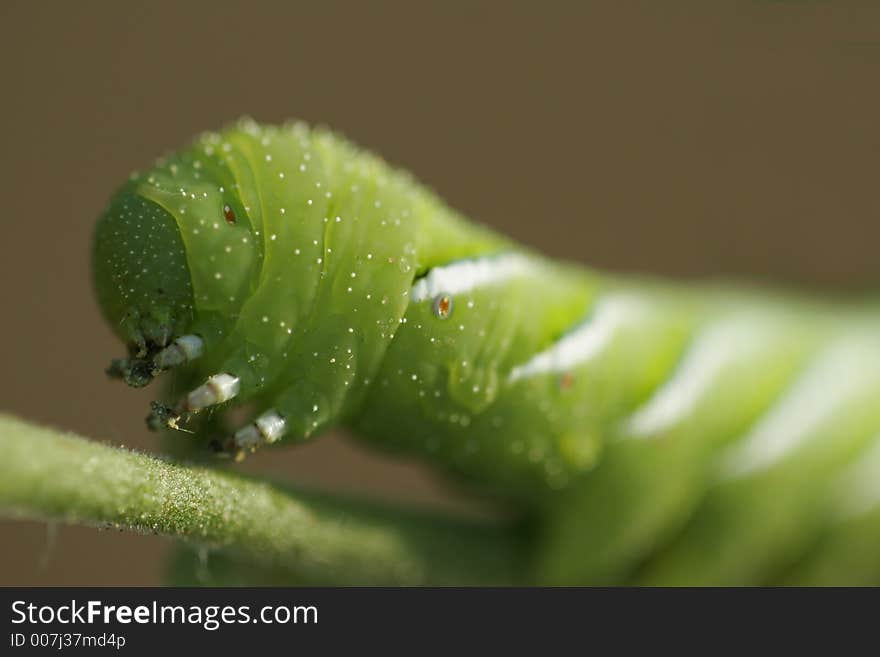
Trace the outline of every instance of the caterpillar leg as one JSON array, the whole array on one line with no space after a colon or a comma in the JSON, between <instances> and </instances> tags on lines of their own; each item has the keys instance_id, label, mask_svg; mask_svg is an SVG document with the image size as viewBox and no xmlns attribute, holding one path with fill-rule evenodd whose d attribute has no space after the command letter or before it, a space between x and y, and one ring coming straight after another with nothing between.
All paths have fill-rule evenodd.
<instances>
[{"instance_id":1,"label":"caterpillar leg","mask_svg":"<svg viewBox=\"0 0 880 657\"><path fill-rule=\"evenodd\" d=\"M191 391L173 408L154 402L150 414L147 418L147 424L153 430L164 427L181 430L181 422L187 416L211 407L222 404L235 398L240 393L240 378L228 373L220 373L211 376L201 385Z\"/></svg>"},{"instance_id":2,"label":"caterpillar leg","mask_svg":"<svg viewBox=\"0 0 880 657\"><path fill-rule=\"evenodd\" d=\"M140 356L133 354L131 358L113 359L105 372L111 377L123 380L126 384L132 387L143 387L150 383L159 373L195 360L201 356L204 350L204 342L199 336L191 334L178 337L169 344L169 333L163 333L161 339L145 344Z\"/></svg>"},{"instance_id":3,"label":"caterpillar leg","mask_svg":"<svg viewBox=\"0 0 880 657\"><path fill-rule=\"evenodd\" d=\"M318 433L334 422L347 400L346 385L333 385L339 373L331 369L316 366L307 378L302 378L286 384L251 421L220 443L223 452L230 453L238 459L267 445L275 443L283 439L305 440ZM348 372L343 363L340 368L344 372Z\"/></svg>"},{"instance_id":4,"label":"caterpillar leg","mask_svg":"<svg viewBox=\"0 0 880 657\"><path fill-rule=\"evenodd\" d=\"M191 334L189 335L184 335L174 340L171 344L160 351L153 357L152 362L154 373L165 371L197 359L203 354L204 348L204 343L201 337Z\"/></svg>"},{"instance_id":5,"label":"caterpillar leg","mask_svg":"<svg viewBox=\"0 0 880 657\"><path fill-rule=\"evenodd\" d=\"M273 408L262 413L251 422L235 432L230 439L219 445L221 451L230 453L239 461L246 453L252 453L264 445L274 443L280 440L288 430L287 421Z\"/></svg>"}]
</instances>

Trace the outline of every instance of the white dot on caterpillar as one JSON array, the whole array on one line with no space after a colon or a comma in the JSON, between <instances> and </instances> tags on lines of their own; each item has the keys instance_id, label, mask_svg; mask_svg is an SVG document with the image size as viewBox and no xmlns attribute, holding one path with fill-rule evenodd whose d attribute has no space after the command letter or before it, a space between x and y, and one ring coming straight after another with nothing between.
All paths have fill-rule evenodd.
<instances>
[{"instance_id":1,"label":"white dot on caterpillar","mask_svg":"<svg viewBox=\"0 0 880 657\"><path fill-rule=\"evenodd\" d=\"M308 199L307 201L307 205L311 206L313 203L312 199Z\"/></svg>"},{"instance_id":2,"label":"white dot on caterpillar","mask_svg":"<svg viewBox=\"0 0 880 657\"><path fill-rule=\"evenodd\" d=\"M300 255L301 251L299 248L296 248L294 251L295 255Z\"/></svg>"},{"instance_id":3,"label":"white dot on caterpillar","mask_svg":"<svg viewBox=\"0 0 880 657\"><path fill-rule=\"evenodd\" d=\"M215 272L214 274L214 278L218 280L222 278L222 273L220 272Z\"/></svg>"}]
</instances>

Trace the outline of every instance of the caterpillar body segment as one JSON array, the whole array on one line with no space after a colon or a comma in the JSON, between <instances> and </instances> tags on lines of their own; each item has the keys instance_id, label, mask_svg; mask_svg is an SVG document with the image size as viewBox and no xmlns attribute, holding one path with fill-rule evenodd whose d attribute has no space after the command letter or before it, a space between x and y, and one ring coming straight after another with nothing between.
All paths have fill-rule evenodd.
<instances>
[{"instance_id":1,"label":"caterpillar body segment","mask_svg":"<svg viewBox=\"0 0 880 657\"><path fill-rule=\"evenodd\" d=\"M774 408L718 455L709 489L684 531L666 546L637 581L648 584L699 583L719 585L730 580L745 584L761 584L789 566L792 552L806 551L815 540L816 533L835 521L840 510L829 509L840 476L870 454L865 453L880 430L880 347L874 334L846 336L826 346L803 373L799 381L787 390ZM828 380L836 381L834 387L829 389Z\"/></svg>"},{"instance_id":2,"label":"caterpillar body segment","mask_svg":"<svg viewBox=\"0 0 880 657\"><path fill-rule=\"evenodd\" d=\"M857 497L847 480L869 481L871 445L880 434L880 311L875 307L812 300L716 285L692 286L615 276L548 260L460 217L412 179L333 134L299 124L271 127L245 120L219 133L209 133L130 180L112 201L97 227L94 252L96 290L105 316L129 348L128 358L115 360L110 372L132 385L144 385L165 370L175 392L170 400L155 404L149 423L211 434L219 450L237 457L266 445L306 439L334 425L347 425L369 445L430 460L475 488L516 503L534 532L533 581L550 583L758 583L833 580L835 559L873 540L880 496L866 483ZM877 562L867 557L840 567L841 579L877 576ZM227 411L245 404L252 410L246 420L226 421Z\"/></svg>"},{"instance_id":3,"label":"caterpillar body segment","mask_svg":"<svg viewBox=\"0 0 880 657\"><path fill-rule=\"evenodd\" d=\"M861 456L834 474L831 484L822 490L829 495L822 509L823 514L818 536L805 550L805 554L794 565L775 576L774 583L783 585L796 584L815 586L849 586L880 585L880 569L876 557L876 547L880 538L880 434L876 434Z\"/></svg>"}]
</instances>

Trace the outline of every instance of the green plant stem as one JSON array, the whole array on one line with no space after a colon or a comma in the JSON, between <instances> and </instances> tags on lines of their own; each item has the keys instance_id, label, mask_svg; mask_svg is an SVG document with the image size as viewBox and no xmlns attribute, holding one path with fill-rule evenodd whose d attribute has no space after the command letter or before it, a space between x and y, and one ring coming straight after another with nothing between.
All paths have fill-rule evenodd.
<instances>
[{"instance_id":1,"label":"green plant stem","mask_svg":"<svg viewBox=\"0 0 880 657\"><path fill-rule=\"evenodd\" d=\"M520 571L519 544L512 532L461 520L337 499L326 499L295 492L284 487L209 468L187 466L109 446L33 425L0 413L0 512L6 515L113 527L177 537L204 550L221 550L223 563L239 562L245 572L250 568L273 574L274 583L335 584L467 585L488 583L512 584Z\"/></svg>"}]
</instances>

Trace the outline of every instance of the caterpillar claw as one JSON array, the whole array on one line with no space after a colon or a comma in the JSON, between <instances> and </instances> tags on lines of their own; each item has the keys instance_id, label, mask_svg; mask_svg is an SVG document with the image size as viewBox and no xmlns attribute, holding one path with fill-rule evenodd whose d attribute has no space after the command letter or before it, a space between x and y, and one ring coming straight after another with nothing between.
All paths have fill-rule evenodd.
<instances>
[{"instance_id":1,"label":"caterpillar claw","mask_svg":"<svg viewBox=\"0 0 880 657\"><path fill-rule=\"evenodd\" d=\"M179 411L154 400L151 404L151 411L146 419L146 423L150 431L157 431L168 428L186 433L195 433L181 426L182 415Z\"/></svg>"},{"instance_id":2,"label":"caterpillar claw","mask_svg":"<svg viewBox=\"0 0 880 657\"><path fill-rule=\"evenodd\" d=\"M148 360L140 358L134 358L130 359L113 359L110 364L105 370L106 374L111 378L123 380L128 386L136 388L144 387L150 383L155 375L155 371L152 362Z\"/></svg>"},{"instance_id":3,"label":"caterpillar claw","mask_svg":"<svg viewBox=\"0 0 880 657\"><path fill-rule=\"evenodd\" d=\"M158 402L154 401L150 403L151 411L145 420L149 431L158 431L162 429L170 427L172 422L176 423L179 417L172 408Z\"/></svg>"}]
</instances>

